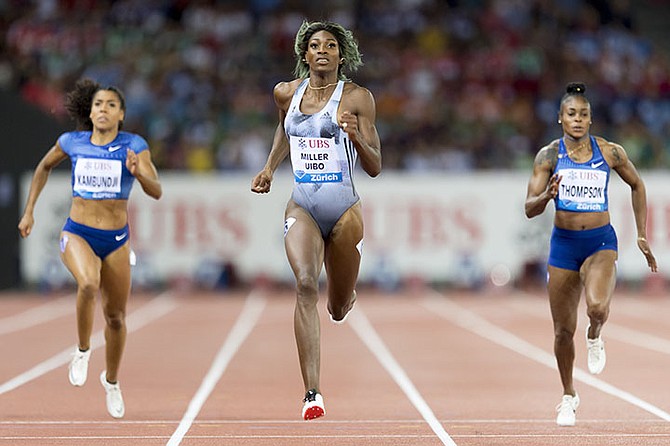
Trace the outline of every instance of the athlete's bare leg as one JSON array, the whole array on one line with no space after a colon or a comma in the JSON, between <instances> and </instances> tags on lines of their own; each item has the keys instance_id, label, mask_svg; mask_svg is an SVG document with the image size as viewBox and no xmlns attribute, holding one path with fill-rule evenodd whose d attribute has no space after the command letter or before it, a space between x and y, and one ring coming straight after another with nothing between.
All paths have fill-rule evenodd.
<instances>
[{"instance_id":1,"label":"athlete's bare leg","mask_svg":"<svg viewBox=\"0 0 670 446\"><path fill-rule=\"evenodd\" d=\"M326 243L325 254L325 264L328 281L328 298L327 309L335 321L341 321L351 309L354 304L356 296L354 291L358 275L361 257L360 244L363 238L363 221L360 204L357 203L346 211L339 220Z\"/></svg>"},{"instance_id":2,"label":"athlete's bare leg","mask_svg":"<svg viewBox=\"0 0 670 446\"><path fill-rule=\"evenodd\" d=\"M130 252L129 243L125 245L108 255L103 262L101 274L101 285L102 307L106 325L105 329L106 349L106 369L107 381L113 383L117 382L120 364L126 341L127 330L125 320L127 302L130 294L131 284L131 273L129 256Z\"/></svg>"},{"instance_id":3,"label":"athlete's bare leg","mask_svg":"<svg viewBox=\"0 0 670 446\"><path fill-rule=\"evenodd\" d=\"M549 277L548 290L554 329L554 351L565 395L576 395L573 383L573 369L575 357L574 336L577 323L577 311L582 288L579 272L548 266Z\"/></svg>"},{"instance_id":4,"label":"athlete's bare leg","mask_svg":"<svg viewBox=\"0 0 670 446\"><path fill-rule=\"evenodd\" d=\"M78 341L79 349L86 352L90 347L90 340L93 326L95 305L100 286L100 276L101 260L92 250L86 241L77 235L64 231L61 235L61 243L65 246L60 258L73 276L77 284L77 297L76 306Z\"/></svg>"},{"instance_id":5,"label":"athlete's bare leg","mask_svg":"<svg viewBox=\"0 0 670 446\"><path fill-rule=\"evenodd\" d=\"M612 250L603 250L597 252L588 258L584 263L582 267L582 273L585 291L585 299L587 307L587 313L590 323L588 338L593 339L598 338L603 325L607 321L609 314L611 301L615 287L616 281L616 266L617 252Z\"/></svg>"},{"instance_id":6,"label":"athlete's bare leg","mask_svg":"<svg viewBox=\"0 0 670 446\"><path fill-rule=\"evenodd\" d=\"M296 279L296 303L294 315L294 328L300 364L305 390L315 389L319 393L320 379L320 325L317 305L318 299L319 276L323 266L324 256L324 244L322 236L317 224L307 212L290 200L286 212L286 219L290 226L285 236L285 247L288 259Z\"/></svg>"}]
</instances>

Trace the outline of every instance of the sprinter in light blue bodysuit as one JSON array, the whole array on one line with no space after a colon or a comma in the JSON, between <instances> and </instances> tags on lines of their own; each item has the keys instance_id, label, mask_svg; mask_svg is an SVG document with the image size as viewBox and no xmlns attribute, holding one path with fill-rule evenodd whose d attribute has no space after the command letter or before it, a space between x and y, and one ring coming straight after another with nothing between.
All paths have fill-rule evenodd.
<instances>
[{"instance_id":1,"label":"sprinter in light blue bodysuit","mask_svg":"<svg viewBox=\"0 0 670 446\"><path fill-rule=\"evenodd\" d=\"M562 399L557 408L557 425L572 426L576 423L576 410L580 401L573 384L573 367L575 359L574 335L578 318L577 312L582 290L585 294L588 322L585 332L588 370L594 374L601 373L606 363L604 343L601 337L601 330L609 315L610 304L615 286L618 243L616 233L610 222L608 190L610 173L613 169L631 189L638 247L645 257L651 272L657 272L657 264L647 239L647 209L645 184L622 146L599 137L590 136L589 131L592 117L590 104L584 95L586 88L583 83L569 83L561 101L558 119L563 131L563 137L542 148L536 156L532 175L528 184L524 213L530 218L540 215L550 201L554 201L556 209L548 262L548 291L554 330L554 349L563 389Z\"/></svg>"},{"instance_id":2,"label":"sprinter in light blue bodysuit","mask_svg":"<svg viewBox=\"0 0 670 446\"><path fill-rule=\"evenodd\" d=\"M125 100L121 91L114 87L105 88L89 79L79 81L67 96L66 107L71 117L77 121L78 131L64 133L40 161L34 172L25 210L18 226L21 237L28 237L34 224L33 212L38 198L53 168L69 157L72 164L72 201L69 216L61 232L60 245L61 259L77 282L77 323L79 341L68 368L68 377L73 386L82 386L86 382L91 351L90 341L93 324L96 296L100 294L106 325L106 368L100 375L100 381L105 391L107 411L113 418L124 417L125 407L117 377L126 337L125 314L131 286L129 231L127 203L134 179L138 180L144 192L155 199L159 199L163 191L146 142L141 136L119 131L125 116Z\"/></svg>"},{"instance_id":3,"label":"sprinter in light blue bodysuit","mask_svg":"<svg viewBox=\"0 0 670 446\"><path fill-rule=\"evenodd\" d=\"M279 121L266 165L252 180L251 191L258 193L269 192L274 173L282 161L290 154L294 178L294 190L286 208L284 228L286 253L296 280L295 334L305 392L301 417L307 421L325 415L325 408L320 390L320 340L319 315L317 310L319 275L325 264L328 290L327 308L333 322L342 323L353 307L356 299L355 286L358 275L363 237L363 223L360 201L353 182L353 172L358 159L367 175L374 177L381 172L381 145L375 125L375 101L370 91L346 79L342 70L355 71L361 64L360 53L351 32L332 22L303 22L296 36L295 45L296 67L294 81L277 83L273 95L279 112Z\"/></svg>"}]
</instances>

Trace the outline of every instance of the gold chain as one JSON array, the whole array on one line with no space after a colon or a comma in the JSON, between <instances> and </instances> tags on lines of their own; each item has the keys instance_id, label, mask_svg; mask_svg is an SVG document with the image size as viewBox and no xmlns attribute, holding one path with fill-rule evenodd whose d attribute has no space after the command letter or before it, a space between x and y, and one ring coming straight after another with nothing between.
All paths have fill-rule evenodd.
<instances>
[{"instance_id":1,"label":"gold chain","mask_svg":"<svg viewBox=\"0 0 670 446\"><path fill-rule=\"evenodd\" d=\"M317 87L313 87L309 81L308 83L308 87L313 90L322 90L328 88L332 86L337 85L338 82L333 83L325 85L326 86Z\"/></svg>"},{"instance_id":2,"label":"gold chain","mask_svg":"<svg viewBox=\"0 0 670 446\"><path fill-rule=\"evenodd\" d=\"M567 152L568 157L571 157L572 154L579 151L583 148L590 144L590 140L588 141L586 141L575 148L572 149Z\"/></svg>"}]
</instances>

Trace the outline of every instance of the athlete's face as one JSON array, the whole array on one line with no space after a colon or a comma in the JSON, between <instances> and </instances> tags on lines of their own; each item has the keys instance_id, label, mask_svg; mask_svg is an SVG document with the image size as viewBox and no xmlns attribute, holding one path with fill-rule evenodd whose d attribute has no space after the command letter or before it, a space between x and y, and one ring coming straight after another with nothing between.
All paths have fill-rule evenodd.
<instances>
[{"instance_id":1,"label":"athlete's face","mask_svg":"<svg viewBox=\"0 0 670 446\"><path fill-rule=\"evenodd\" d=\"M107 90L100 90L93 97L90 116L93 126L96 130L105 131L119 129L119 124L124 118L125 113L121 106L121 100L115 92Z\"/></svg>"},{"instance_id":2,"label":"athlete's face","mask_svg":"<svg viewBox=\"0 0 670 446\"><path fill-rule=\"evenodd\" d=\"M311 70L323 72L332 71L337 71L338 67L341 62L340 57L339 45L337 40L334 35L327 31L322 30L313 34L308 42L305 58Z\"/></svg>"},{"instance_id":3,"label":"athlete's face","mask_svg":"<svg viewBox=\"0 0 670 446\"><path fill-rule=\"evenodd\" d=\"M573 97L568 98L563 104L559 116L564 133L576 139L580 139L589 133L591 122L591 111L590 104L582 97Z\"/></svg>"}]
</instances>

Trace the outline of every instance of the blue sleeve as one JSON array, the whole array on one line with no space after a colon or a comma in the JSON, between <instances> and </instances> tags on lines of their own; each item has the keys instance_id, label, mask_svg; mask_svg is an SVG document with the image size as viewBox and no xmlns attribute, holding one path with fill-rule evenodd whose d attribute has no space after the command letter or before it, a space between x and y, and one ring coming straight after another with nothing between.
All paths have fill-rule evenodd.
<instances>
[{"instance_id":1,"label":"blue sleeve","mask_svg":"<svg viewBox=\"0 0 670 446\"><path fill-rule=\"evenodd\" d=\"M71 145L70 143L72 139L72 134L71 132L67 132L62 134L61 135L57 141L58 144L63 151L64 152L69 156L71 155L70 151L71 149Z\"/></svg>"},{"instance_id":2,"label":"blue sleeve","mask_svg":"<svg viewBox=\"0 0 670 446\"><path fill-rule=\"evenodd\" d=\"M149 149L149 147L147 142L143 137L139 135L133 134L130 145L132 150L136 153L140 153L141 152Z\"/></svg>"}]
</instances>

